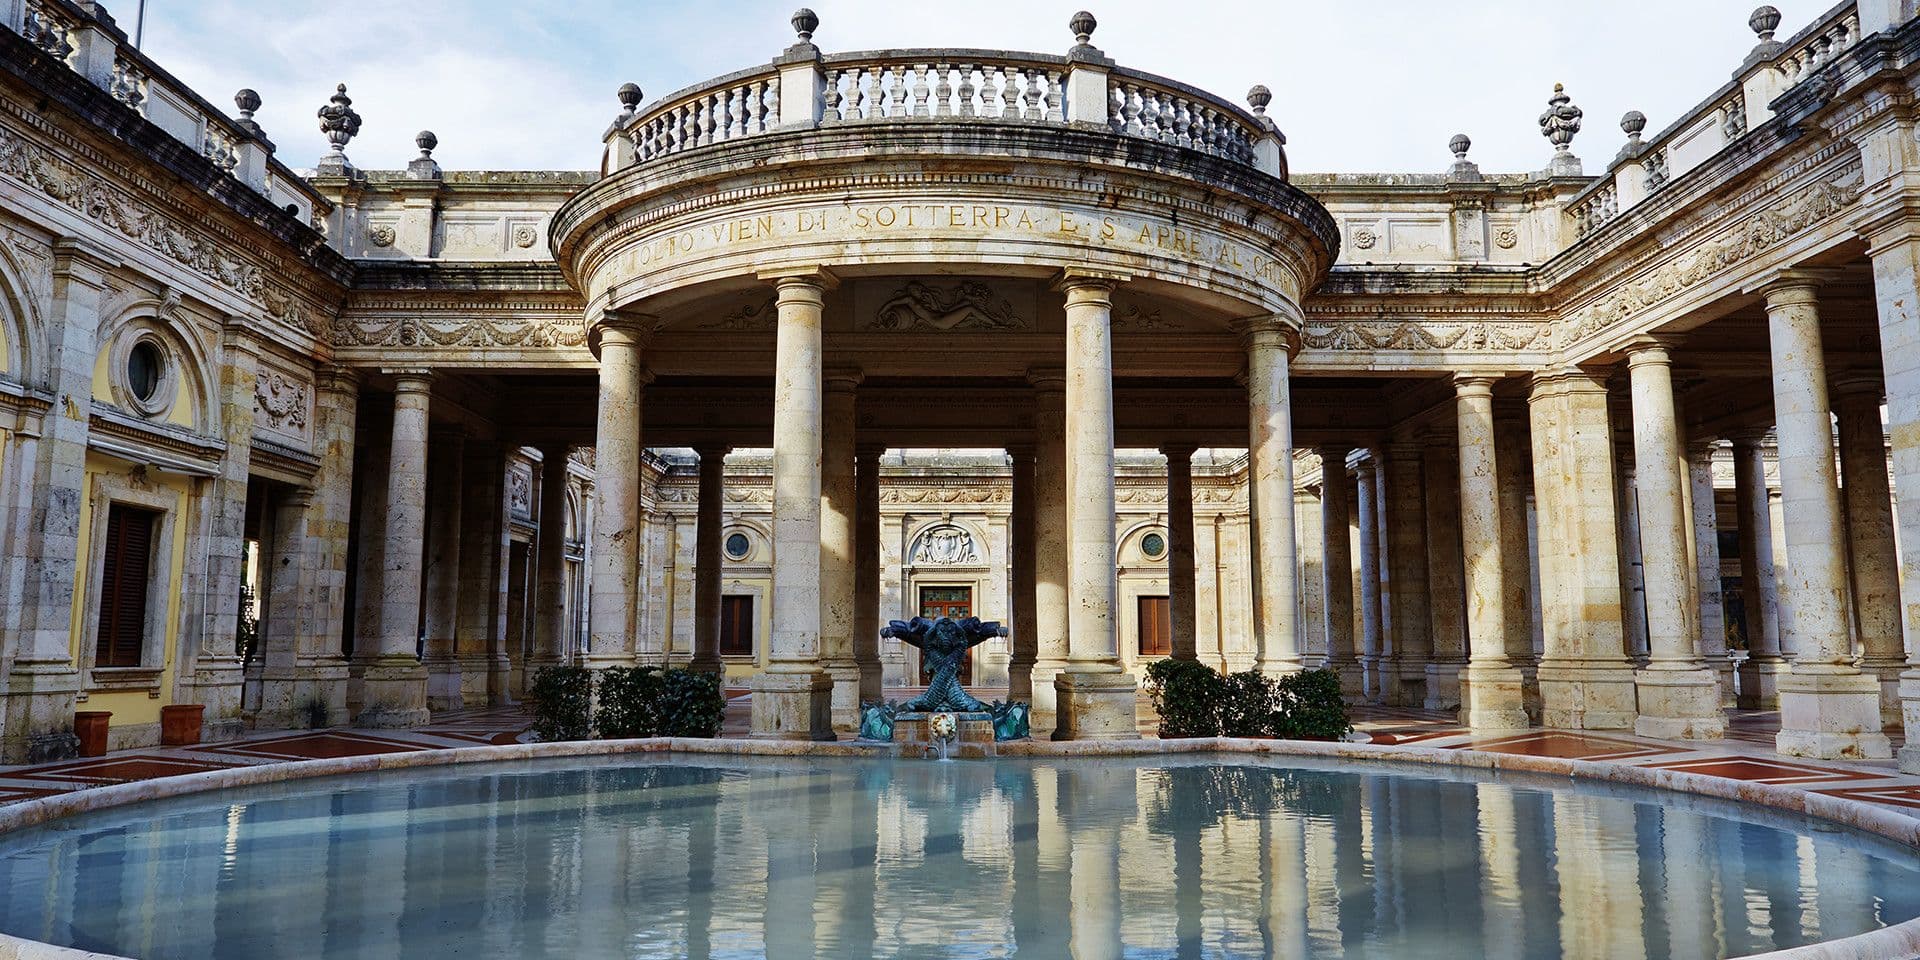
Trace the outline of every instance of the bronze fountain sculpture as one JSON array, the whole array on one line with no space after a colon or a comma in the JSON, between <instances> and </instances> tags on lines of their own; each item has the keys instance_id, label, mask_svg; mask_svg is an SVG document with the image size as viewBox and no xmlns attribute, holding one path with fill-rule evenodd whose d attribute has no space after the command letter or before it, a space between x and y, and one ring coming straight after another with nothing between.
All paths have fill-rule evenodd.
<instances>
[{"instance_id":1,"label":"bronze fountain sculpture","mask_svg":"<svg viewBox=\"0 0 1920 960\"><path fill-rule=\"evenodd\" d=\"M1008 635L1000 624L971 617L961 619L916 617L909 621L892 620L881 632L882 637L896 638L921 650L932 676L924 693L904 703L862 704L861 739L892 741L895 721L913 715L948 713L959 714L961 719L991 720L996 741L1027 737L1029 704L1014 702L984 702L970 695L958 681L967 650L992 638Z\"/></svg>"}]
</instances>

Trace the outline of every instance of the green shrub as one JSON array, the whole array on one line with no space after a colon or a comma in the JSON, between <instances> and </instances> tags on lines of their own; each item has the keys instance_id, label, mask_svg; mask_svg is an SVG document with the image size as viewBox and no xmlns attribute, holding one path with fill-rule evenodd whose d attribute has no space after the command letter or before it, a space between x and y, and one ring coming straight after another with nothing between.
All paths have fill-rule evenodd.
<instances>
[{"instance_id":1,"label":"green shrub","mask_svg":"<svg viewBox=\"0 0 1920 960\"><path fill-rule=\"evenodd\" d=\"M1329 670L1310 670L1280 678L1275 685L1275 710L1273 716L1272 735L1283 738L1337 740L1353 729L1343 699L1338 675Z\"/></svg>"},{"instance_id":2,"label":"green shrub","mask_svg":"<svg viewBox=\"0 0 1920 960\"><path fill-rule=\"evenodd\" d=\"M1147 672L1153 703L1160 720L1159 734L1162 738L1213 737L1221 734L1221 709L1226 693L1226 681L1216 670L1196 661L1164 659L1149 664Z\"/></svg>"},{"instance_id":3,"label":"green shrub","mask_svg":"<svg viewBox=\"0 0 1920 960\"><path fill-rule=\"evenodd\" d=\"M590 738L592 678L588 669L575 666L548 666L536 671L530 685L528 697L533 715L533 731L540 741L582 740Z\"/></svg>"},{"instance_id":4,"label":"green shrub","mask_svg":"<svg viewBox=\"0 0 1920 960\"><path fill-rule=\"evenodd\" d=\"M1276 702L1275 681L1258 670L1247 670L1226 676L1223 681L1225 689L1220 717L1223 735L1231 737L1248 737L1271 736Z\"/></svg>"},{"instance_id":5,"label":"green shrub","mask_svg":"<svg viewBox=\"0 0 1920 960\"><path fill-rule=\"evenodd\" d=\"M719 676L680 669L663 670L655 665L627 668L616 667L603 670L599 679L598 704L594 717L598 737L616 739L665 736L713 737L719 734L724 705Z\"/></svg>"}]
</instances>

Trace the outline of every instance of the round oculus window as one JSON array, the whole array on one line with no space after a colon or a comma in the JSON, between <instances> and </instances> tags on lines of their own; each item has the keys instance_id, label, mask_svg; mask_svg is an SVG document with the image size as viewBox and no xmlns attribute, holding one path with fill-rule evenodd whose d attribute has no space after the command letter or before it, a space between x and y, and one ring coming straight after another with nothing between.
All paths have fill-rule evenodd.
<instances>
[{"instance_id":1,"label":"round oculus window","mask_svg":"<svg viewBox=\"0 0 1920 960\"><path fill-rule=\"evenodd\" d=\"M158 392L161 380L163 359L160 349L153 342L143 340L133 345L127 355L125 375L127 390L140 403L152 403Z\"/></svg>"},{"instance_id":2,"label":"round oculus window","mask_svg":"<svg viewBox=\"0 0 1920 960\"><path fill-rule=\"evenodd\" d=\"M1148 533L1141 541L1142 549L1145 555L1150 558L1158 558L1166 553L1166 541L1160 533Z\"/></svg>"},{"instance_id":3,"label":"round oculus window","mask_svg":"<svg viewBox=\"0 0 1920 960\"><path fill-rule=\"evenodd\" d=\"M726 555L731 559L736 560L744 559L749 553L751 545L749 538L744 533L734 533L726 538L724 547Z\"/></svg>"}]
</instances>

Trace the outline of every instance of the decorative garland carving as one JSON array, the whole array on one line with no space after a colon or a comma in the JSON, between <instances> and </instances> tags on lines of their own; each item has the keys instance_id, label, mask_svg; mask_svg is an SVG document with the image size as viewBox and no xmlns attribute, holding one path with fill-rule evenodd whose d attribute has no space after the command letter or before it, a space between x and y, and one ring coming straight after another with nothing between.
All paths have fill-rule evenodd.
<instances>
[{"instance_id":1,"label":"decorative garland carving","mask_svg":"<svg viewBox=\"0 0 1920 960\"><path fill-rule=\"evenodd\" d=\"M1447 323L1339 321L1310 321L1302 333L1302 341L1308 348L1341 351L1386 350L1418 351L1429 350L1517 351L1546 348L1549 328L1546 323L1499 323L1477 322Z\"/></svg>"},{"instance_id":2,"label":"decorative garland carving","mask_svg":"<svg viewBox=\"0 0 1920 960\"><path fill-rule=\"evenodd\" d=\"M1111 319L1111 326L1115 331L1128 332L1154 332L1174 329L1176 325L1172 322L1163 318L1159 310L1143 311L1137 304L1129 304L1125 309L1114 312Z\"/></svg>"},{"instance_id":3,"label":"decorative garland carving","mask_svg":"<svg viewBox=\"0 0 1920 960\"><path fill-rule=\"evenodd\" d=\"M308 430L311 387L305 382L274 371L257 372L253 397L256 421L270 429L304 436Z\"/></svg>"},{"instance_id":4,"label":"decorative garland carving","mask_svg":"<svg viewBox=\"0 0 1920 960\"><path fill-rule=\"evenodd\" d=\"M775 328L777 314L776 297L769 296L763 302L747 304L721 317L704 321L696 324L696 329L724 331L769 331Z\"/></svg>"},{"instance_id":5,"label":"decorative garland carving","mask_svg":"<svg viewBox=\"0 0 1920 960\"><path fill-rule=\"evenodd\" d=\"M951 286L941 287L914 279L902 287L867 320L862 324L861 329L881 331L1023 330L1032 328L1030 322L1018 316L1010 302L997 296L988 284L975 280L963 280Z\"/></svg>"},{"instance_id":6,"label":"decorative garland carving","mask_svg":"<svg viewBox=\"0 0 1920 960\"><path fill-rule=\"evenodd\" d=\"M1641 311L1765 251L1823 221L1851 205L1860 194L1856 167L1835 180L1813 182L1771 207L1742 220L1717 239L1698 245L1671 259L1643 279L1621 285L1611 293L1562 319L1558 344L1564 347L1614 324L1630 320Z\"/></svg>"},{"instance_id":7,"label":"decorative garland carving","mask_svg":"<svg viewBox=\"0 0 1920 960\"><path fill-rule=\"evenodd\" d=\"M386 321L339 317L331 323L332 341L339 345L368 347L379 346L416 347L439 346L490 347L582 347L587 342L580 320L570 317L559 321L470 319L466 318L427 319L406 317Z\"/></svg>"},{"instance_id":8,"label":"decorative garland carving","mask_svg":"<svg viewBox=\"0 0 1920 960\"><path fill-rule=\"evenodd\" d=\"M880 501L888 503L925 504L984 504L1009 502L1011 491L1004 487L997 486L985 488L931 488L909 489L886 487L880 491Z\"/></svg>"}]
</instances>

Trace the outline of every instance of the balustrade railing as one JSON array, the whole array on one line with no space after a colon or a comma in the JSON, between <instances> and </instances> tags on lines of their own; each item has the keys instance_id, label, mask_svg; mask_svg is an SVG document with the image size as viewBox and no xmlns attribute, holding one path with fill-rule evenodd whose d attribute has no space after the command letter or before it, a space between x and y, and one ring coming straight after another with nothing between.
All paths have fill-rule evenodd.
<instances>
[{"instance_id":1,"label":"balustrade railing","mask_svg":"<svg viewBox=\"0 0 1920 960\"><path fill-rule=\"evenodd\" d=\"M1615 219L1620 213L1617 188L1613 182L1608 181L1574 205L1571 210L1576 226L1576 236L1583 238Z\"/></svg>"},{"instance_id":2,"label":"balustrade railing","mask_svg":"<svg viewBox=\"0 0 1920 960\"><path fill-rule=\"evenodd\" d=\"M1252 120L1241 115L1241 111L1206 96L1180 90L1154 77L1117 70L1108 85L1109 104L1108 123L1115 132L1170 143L1249 164L1254 163L1254 144L1264 134Z\"/></svg>"},{"instance_id":3,"label":"balustrade railing","mask_svg":"<svg viewBox=\"0 0 1920 960\"><path fill-rule=\"evenodd\" d=\"M1020 61L969 56L959 51L911 51L898 55L847 55L824 60L823 123L965 117L1065 123L1065 62Z\"/></svg>"},{"instance_id":4,"label":"balustrade railing","mask_svg":"<svg viewBox=\"0 0 1920 960\"><path fill-rule=\"evenodd\" d=\"M676 98L641 115L628 131L639 159L646 160L675 153L682 150L762 134L779 125L779 75L771 71Z\"/></svg>"},{"instance_id":5,"label":"balustrade railing","mask_svg":"<svg viewBox=\"0 0 1920 960\"><path fill-rule=\"evenodd\" d=\"M1860 22L1856 11L1848 10L1840 16L1818 26L1792 46L1775 61L1774 67L1784 79L1785 85L1790 86L1797 83L1833 59L1860 39Z\"/></svg>"}]
</instances>

